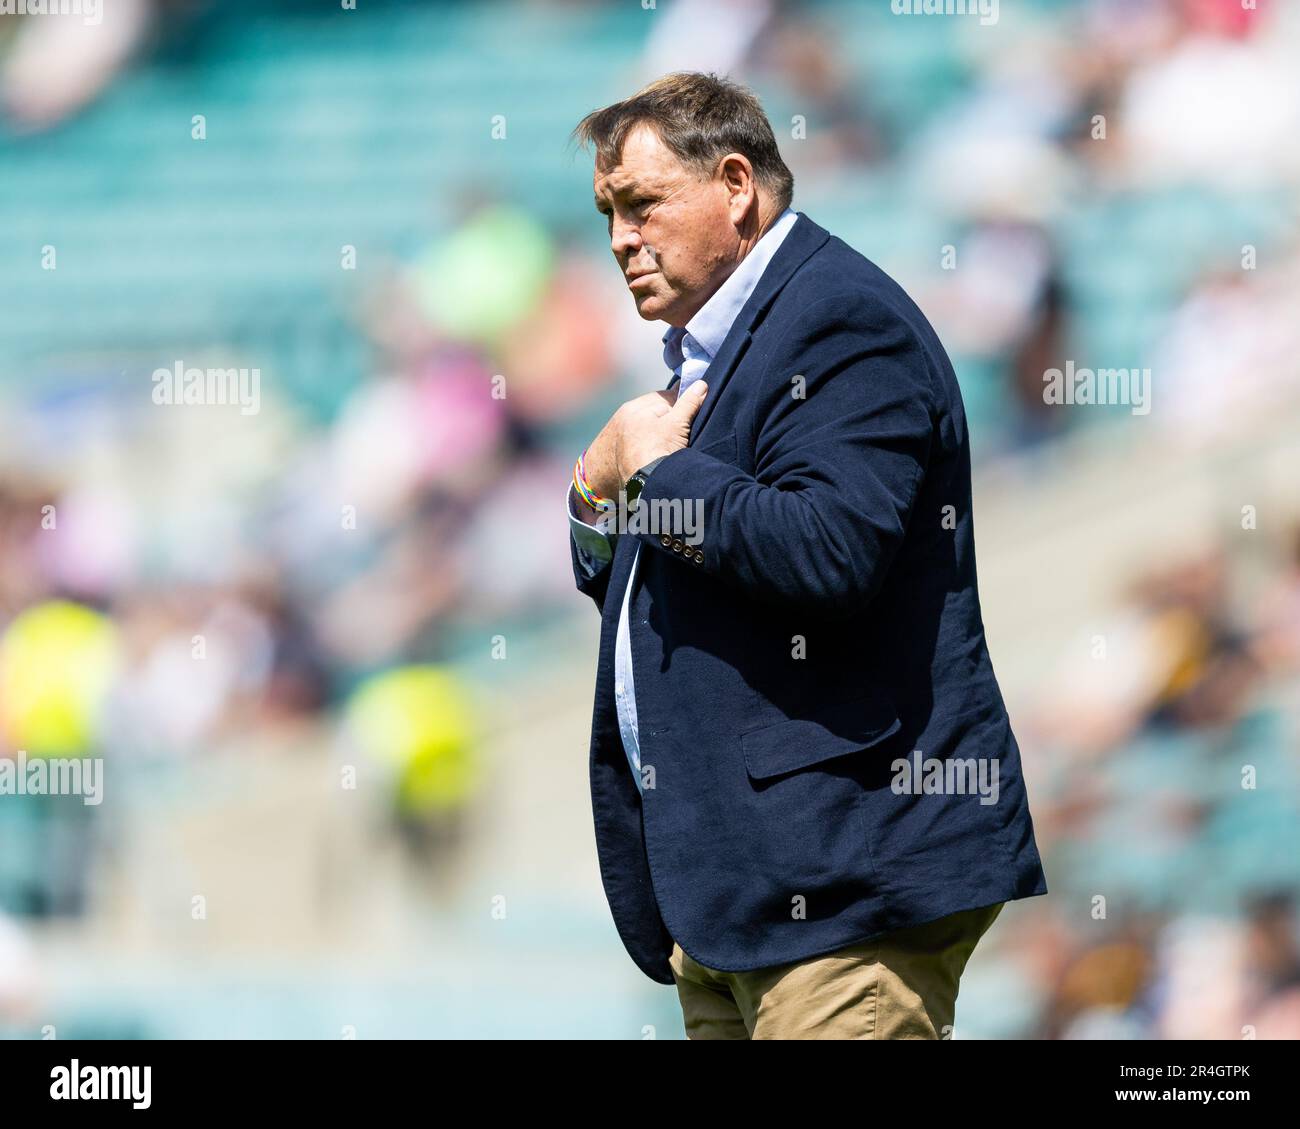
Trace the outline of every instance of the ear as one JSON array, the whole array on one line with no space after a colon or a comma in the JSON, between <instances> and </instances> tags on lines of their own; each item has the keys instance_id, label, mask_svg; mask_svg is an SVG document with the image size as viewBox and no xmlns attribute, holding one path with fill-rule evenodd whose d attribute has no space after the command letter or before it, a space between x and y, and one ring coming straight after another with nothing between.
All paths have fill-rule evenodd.
<instances>
[{"instance_id":1,"label":"ear","mask_svg":"<svg viewBox=\"0 0 1300 1129\"><path fill-rule=\"evenodd\" d=\"M756 197L756 184L751 163L742 153L731 153L722 159L720 167L720 176L726 195L730 217L738 227L748 213Z\"/></svg>"}]
</instances>

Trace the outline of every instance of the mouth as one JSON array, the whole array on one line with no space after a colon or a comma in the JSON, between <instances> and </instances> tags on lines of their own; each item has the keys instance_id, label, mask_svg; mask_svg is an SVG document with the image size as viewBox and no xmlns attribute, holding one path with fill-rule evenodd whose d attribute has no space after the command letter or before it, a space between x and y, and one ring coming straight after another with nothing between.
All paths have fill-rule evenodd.
<instances>
[{"instance_id":1,"label":"mouth","mask_svg":"<svg viewBox=\"0 0 1300 1129\"><path fill-rule=\"evenodd\" d=\"M642 274L628 277L628 285L629 289L634 288L637 283L645 280L657 272L649 272Z\"/></svg>"}]
</instances>

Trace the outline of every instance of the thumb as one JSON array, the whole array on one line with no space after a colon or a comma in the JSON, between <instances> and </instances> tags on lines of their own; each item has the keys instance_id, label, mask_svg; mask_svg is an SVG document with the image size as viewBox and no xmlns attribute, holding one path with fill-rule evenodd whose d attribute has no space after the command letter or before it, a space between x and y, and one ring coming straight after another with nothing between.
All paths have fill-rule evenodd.
<instances>
[{"instance_id":1,"label":"thumb","mask_svg":"<svg viewBox=\"0 0 1300 1129\"><path fill-rule=\"evenodd\" d=\"M707 394L708 388L705 380L701 379L691 384L686 391L678 396L671 410L676 415L681 419L688 421L694 418Z\"/></svg>"}]
</instances>

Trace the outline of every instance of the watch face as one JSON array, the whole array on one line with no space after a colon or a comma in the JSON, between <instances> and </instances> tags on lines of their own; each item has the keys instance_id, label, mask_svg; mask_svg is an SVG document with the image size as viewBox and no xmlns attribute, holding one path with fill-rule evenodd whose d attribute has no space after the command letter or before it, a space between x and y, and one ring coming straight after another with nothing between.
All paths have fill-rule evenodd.
<instances>
[{"instance_id":1,"label":"watch face","mask_svg":"<svg viewBox=\"0 0 1300 1129\"><path fill-rule=\"evenodd\" d=\"M638 471L628 480L624 490L628 505L633 506L638 500L646 481L645 476L642 472Z\"/></svg>"}]
</instances>

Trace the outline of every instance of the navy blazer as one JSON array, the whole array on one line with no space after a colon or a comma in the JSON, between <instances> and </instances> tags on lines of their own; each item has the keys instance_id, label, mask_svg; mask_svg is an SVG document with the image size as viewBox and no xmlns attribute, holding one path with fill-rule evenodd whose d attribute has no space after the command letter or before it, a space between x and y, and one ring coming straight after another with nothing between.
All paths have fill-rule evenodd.
<instances>
[{"instance_id":1,"label":"navy blazer","mask_svg":"<svg viewBox=\"0 0 1300 1129\"><path fill-rule=\"evenodd\" d=\"M707 369L708 392L684 448L665 457L650 473L641 496L643 516L684 504L703 507L698 537L656 527L618 536L612 561L589 579L570 538L577 584L603 612L589 758L592 802L601 877L617 930L631 958L653 981L669 985L672 942L707 968L749 971L819 955L954 912L1047 893L1014 737L986 645L976 582L968 434L960 391L950 362L927 319L897 284L874 264L801 213ZM643 778L650 784L641 798L621 744L613 687L614 639L636 542L642 549L629 621ZM951 778L938 788L943 772L967 767L997 775L996 802ZM902 763L928 770L903 777Z\"/></svg>"}]
</instances>

